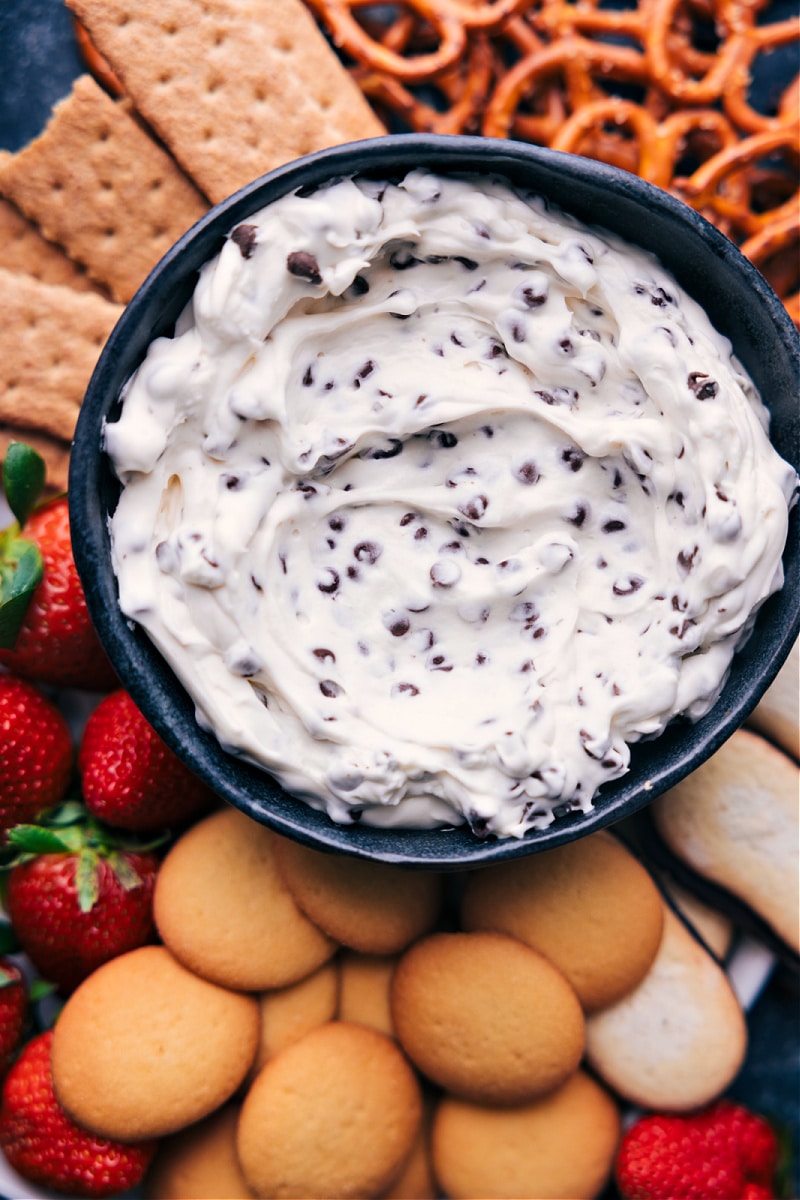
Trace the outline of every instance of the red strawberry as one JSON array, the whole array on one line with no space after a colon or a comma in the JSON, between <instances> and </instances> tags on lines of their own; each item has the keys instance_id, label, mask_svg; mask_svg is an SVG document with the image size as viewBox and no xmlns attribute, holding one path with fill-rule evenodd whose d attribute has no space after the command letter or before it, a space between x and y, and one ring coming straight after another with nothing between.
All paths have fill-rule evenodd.
<instances>
[{"instance_id":1,"label":"red strawberry","mask_svg":"<svg viewBox=\"0 0 800 1200\"><path fill-rule=\"evenodd\" d=\"M0 1146L11 1166L31 1183L77 1197L112 1197L140 1184L156 1150L156 1142L123 1143L98 1137L76 1125L60 1106L53 1087L50 1061L53 1033L49 1030L30 1041L10 1071L5 1083L0 1111Z\"/></svg>"},{"instance_id":2,"label":"red strawberry","mask_svg":"<svg viewBox=\"0 0 800 1200\"><path fill-rule=\"evenodd\" d=\"M27 1016L27 995L23 976L19 967L11 960L5 957L0 957L0 1079L3 1077L21 1040Z\"/></svg>"},{"instance_id":3,"label":"red strawberry","mask_svg":"<svg viewBox=\"0 0 800 1200\"><path fill-rule=\"evenodd\" d=\"M8 502L17 520L0 537L0 661L24 677L55 686L107 691L117 681L91 622L72 554L67 499L62 496L37 508L35 502L45 475L40 457L22 442L10 446L4 465L4 486Z\"/></svg>"},{"instance_id":4,"label":"red strawberry","mask_svg":"<svg viewBox=\"0 0 800 1200\"><path fill-rule=\"evenodd\" d=\"M33 820L40 812L60 802L63 798L72 774L74 756L70 733L66 722L58 709L31 684L0 671L0 842L4 831L14 824Z\"/></svg>"},{"instance_id":5,"label":"red strawberry","mask_svg":"<svg viewBox=\"0 0 800 1200\"><path fill-rule=\"evenodd\" d=\"M147 943L154 938L152 899L159 860L147 847L136 848L124 843L87 816L82 806L71 802L55 813L47 826L17 826L8 832L8 842L17 852L7 876L7 910L19 943L41 975L67 995L98 966L122 953Z\"/></svg>"},{"instance_id":6,"label":"red strawberry","mask_svg":"<svg viewBox=\"0 0 800 1200\"><path fill-rule=\"evenodd\" d=\"M103 698L87 721L79 753L78 762L85 805L95 815L112 826L140 832L150 832L182 824L208 810L214 799L213 794L175 756L140 712L126 691L119 690Z\"/></svg>"},{"instance_id":7,"label":"red strawberry","mask_svg":"<svg viewBox=\"0 0 800 1200\"><path fill-rule=\"evenodd\" d=\"M640 1120L625 1133L617 1156L616 1175L619 1188L625 1200L764 1200L774 1194L771 1189L778 1158L778 1141L772 1129L763 1118L732 1102L721 1100L705 1110L684 1116L651 1115Z\"/></svg>"}]
</instances>

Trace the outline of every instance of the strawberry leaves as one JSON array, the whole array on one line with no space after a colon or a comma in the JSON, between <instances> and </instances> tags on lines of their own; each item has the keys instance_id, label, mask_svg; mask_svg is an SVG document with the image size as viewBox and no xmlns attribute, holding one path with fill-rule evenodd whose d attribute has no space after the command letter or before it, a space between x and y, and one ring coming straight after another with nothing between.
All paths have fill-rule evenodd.
<instances>
[{"instance_id":1,"label":"strawberry leaves","mask_svg":"<svg viewBox=\"0 0 800 1200\"><path fill-rule=\"evenodd\" d=\"M42 555L35 543L21 536L21 530L31 513L42 491L45 479L45 465L40 455L25 443L12 443L7 452L3 467L3 486L6 500L16 521L0 534L0 648L13 648L33 594L43 577L44 569Z\"/></svg>"},{"instance_id":2,"label":"strawberry leaves","mask_svg":"<svg viewBox=\"0 0 800 1200\"><path fill-rule=\"evenodd\" d=\"M32 861L44 855L68 855L75 859L75 887L80 913L90 913L100 898L100 865L103 861L110 867L121 888L127 892L142 886L142 879L128 857L129 852L146 853L161 846L167 838L162 836L145 841L112 830L90 815L80 801L67 801L44 816L39 824L19 824L8 830L3 866L9 868Z\"/></svg>"}]
</instances>

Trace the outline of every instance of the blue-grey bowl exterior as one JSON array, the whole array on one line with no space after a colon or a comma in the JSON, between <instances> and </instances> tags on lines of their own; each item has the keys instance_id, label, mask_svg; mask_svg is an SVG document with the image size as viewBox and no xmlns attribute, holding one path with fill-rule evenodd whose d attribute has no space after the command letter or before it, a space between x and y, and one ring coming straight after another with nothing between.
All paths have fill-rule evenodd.
<instances>
[{"instance_id":1,"label":"blue-grey bowl exterior","mask_svg":"<svg viewBox=\"0 0 800 1200\"><path fill-rule=\"evenodd\" d=\"M465 827L431 831L377 829L359 825L341 826L283 790L271 776L233 757L196 724L193 703L144 632L121 613L111 561L107 519L119 496L119 485L102 447L102 428L119 404L120 392L155 337L168 333L193 291L200 266L216 255L230 230L249 215L292 190L355 174L396 179L417 166L448 174L497 175L538 194L588 224L602 227L652 252L703 307L752 376L772 414L772 438L779 452L798 469L800 454L800 336L779 299L759 273L727 238L684 203L636 177L594 161L521 143L474 137L403 134L328 149L274 170L214 208L167 253L130 302L104 348L88 388L76 430L70 470L69 495L75 559L97 629L121 681L169 746L225 800L282 834L320 849L422 868L465 869L552 848L629 816L698 766L741 725L779 670L800 630L800 514L794 506L784 558L786 586L761 607L752 636L737 655L722 694L710 712L694 725L678 719L657 739L633 746L629 774L601 789L589 814L570 814L523 839L479 840Z\"/></svg>"}]
</instances>

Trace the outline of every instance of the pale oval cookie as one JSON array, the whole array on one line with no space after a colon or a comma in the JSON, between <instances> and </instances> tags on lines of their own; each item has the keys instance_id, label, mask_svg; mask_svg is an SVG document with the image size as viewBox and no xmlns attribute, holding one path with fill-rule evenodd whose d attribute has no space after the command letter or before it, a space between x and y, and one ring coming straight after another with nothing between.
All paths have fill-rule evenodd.
<instances>
[{"instance_id":1,"label":"pale oval cookie","mask_svg":"<svg viewBox=\"0 0 800 1200\"><path fill-rule=\"evenodd\" d=\"M449 1096L442 1099L434 1119L432 1149L435 1174L447 1196L454 1200L509 1200L590 1200L601 1192L610 1175L620 1134L620 1119L616 1104L604 1089L581 1070L556 1091L531 1104L508 1109L479 1106Z\"/></svg>"},{"instance_id":2,"label":"pale oval cookie","mask_svg":"<svg viewBox=\"0 0 800 1200\"><path fill-rule=\"evenodd\" d=\"M656 960L640 986L616 1004L586 1019L587 1062L615 1091L637 1105L658 1111L686 1111L702 1106L723 1092L737 1074L746 1054L747 1034L744 1015L724 972L672 912L666 908L663 939Z\"/></svg>"},{"instance_id":3,"label":"pale oval cookie","mask_svg":"<svg viewBox=\"0 0 800 1200\"><path fill-rule=\"evenodd\" d=\"M163 1137L207 1116L231 1097L248 1072L256 1051L259 1031L259 1009L255 999L220 987L189 972L162 946L146 946L109 961L88 977L68 999L56 1022L52 1054L53 1081L61 1104L76 1122L102 1137L126 1141Z\"/></svg>"},{"instance_id":4,"label":"pale oval cookie","mask_svg":"<svg viewBox=\"0 0 800 1200\"><path fill-rule=\"evenodd\" d=\"M741 728L701 767L653 803L652 814L658 831L672 852L703 876L725 888L753 909L795 952L800 952L800 913L797 906L800 893L800 768L793 760L756 734Z\"/></svg>"},{"instance_id":5,"label":"pale oval cookie","mask_svg":"<svg viewBox=\"0 0 800 1200\"><path fill-rule=\"evenodd\" d=\"M328 962L311 974L298 982L283 988L265 992L260 995L261 1031L259 1047L254 1065L257 1072L268 1060L315 1028L334 1019L338 1006L339 978L338 963Z\"/></svg>"},{"instance_id":6,"label":"pale oval cookie","mask_svg":"<svg viewBox=\"0 0 800 1200\"><path fill-rule=\"evenodd\" d=\"M462 900L462 924L467 930L496 929L524 941L554 963L570 981L587 1013L613 1003L637 985L646 973L658 950L663 920L663 905L656 885L644 867L615 837L601 831L559 848L515 860L471 874Z\"/></svg>"},{"instance_id":7,"label":"pale oval cookie","mask_svg":"<svg viewBox=\"0 0 800 1200\"><path fill-rule=\"evenodd\" d=\"M391 1014L390 991L393 974L398 960L397 956L383 956L363 955L353 951L343 951L339 961L340 979L339 1016L342 1020L368 1026L390 1037L394 1037L394 1027Z\"/></svg>"},{"instance_id":8,"label":"pale oval cookie","mask_svg":"<svg viewBox=\"0 0 800 1200\"><path fill-rule=\"evenodd\" d=\"M423 1117L412 1150L398 1176L388 1188L380 1194L379 1200L438 1200L440 1192L434 1177L431 1150L431 1133L433 1113L433 1103L429 1095L423 1099Z\"/></svg>"},{"instance_id":9,"label":"pale oval cookie","mask_svg":"<svg viewBox=\"0 0 800 1200\"><path fill-rule=\"evenodd\" d=\"M239 1114L239 1105L227 1104L210 1116L186 1129L163 1140L145 1179L144 1192L146 1200L250 1200L255 1196L243 1176L236 1151L236 1136Z\"/></svg>"},{"instance_id":10,"label":"pale oval cookie","mask_svg":"<svg viewBox=\"0 0 800 1200\"><path fill-rule=\"evenodd\" d=\"M417 1078L392 1040L362 1026L332 1022L313 1031L272 1059L262 1070L244 1100L238 1131L238 1154L246 1178L257 1195L289 1198L332 1197L374 1196L393 1182L410 1153L421 1121L421 1098Z\"/></svg>"},{"instance_id":11,"label":"pale oval cookie","mask_svg":"<svg viewBox=\"0 0 800 1200\"><path fill-rule=\"evenodd\" d=\"M232 807L225 807L188 829L168 853L158 874L154 897L154 915L159 934L178 959L202 977L236 990L255 991L286 986L309 974L332 956L337 946L301 913L284 884L275 861L276 835Z\"/></svg>"},{"instance_id":12,"label":"pale oval cookie","mask_svg":"<svg viewBox=\"0 0 800 1200\"><path fill-rule=\"evenodd\" d=\"M563 975L545 958L515 938L492 932L435 934L414 944L401 958L395 970L391 990L392 1017L398 1039L413 1063L430 1079L452 1093L479 1103L506 1105L525 1103L561 1085L577 1068L584 1048L584 1018L578 999Z\"/></svg>"},{"instance_id":13,"label":"pale oval cookie","mask_svg":"<svg viewBox=\"0 0 800 1200\"><path fill-rule=\"evenodd\" d=\"M275 843L278 865L283 878L300 909L332 938L351 948L368 954L387 955L397 953L433 927L439 914L442 901L442 877L434 873L410 870L340 855L326 854L282 838Z\"/></svg>"}]
</instances>

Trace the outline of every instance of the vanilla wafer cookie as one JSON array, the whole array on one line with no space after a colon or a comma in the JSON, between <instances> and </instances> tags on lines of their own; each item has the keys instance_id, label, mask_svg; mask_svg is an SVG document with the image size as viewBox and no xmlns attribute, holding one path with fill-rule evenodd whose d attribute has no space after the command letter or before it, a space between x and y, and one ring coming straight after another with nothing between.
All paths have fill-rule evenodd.
<instances>
[{"instance_id":1,"label":"vanilla wafer cookie","mask_svg":"<svg viewBox=\"0 0 800 1200\"><path fill-rule=\"evenodd\" d=\"M18 427L63 441L71 440L84 393L102 346L122 311L120 307L92 293L77 293L66 287L42 283L29 276L0 269L0 427Z\"/></svg>"},{"instance_id":2,"label":"vanilla wafer cookie","mask_svg":"<svg viewBox=\"0 0 800 1200\"><path fill-rule=\"evenodd\" d=\"M266 3L260 0L69 0L70 6L88 29L95 45L122 81L127 93L201 190L215 203L263 173L311 151L384 133L385 129L300 0Z\"/></svg>"},{"instance_id":3,"label":"vanilla wafer cookie","mask_svg":"<svg viewBox=\"0 0 800 1200\"><path fill-rule=\"evenodd\" d=\"M58 244L118 301L127 302L162 255L209 207L171 158L120 105L116 103L87 75L76 80L69 96L56 105L44 133L20 151L0 161L0 191L11 200L38 226L45 238Z\"/></svg>"},{"instance_id":4,"label":"vanilla wafer cookie","mask_svg":"<svg viewBox=\"0 0 800 1200\"><path fill-rule=\"evenodd\" d=\"M45 239L34 224L30 221L9 201L0 197L0 243L3 269L27 274L42 282L66 286L78 291L99 291L98 287L89 278L84 269L70 259L62 250Z\"/></svg>"}]
</instances>

